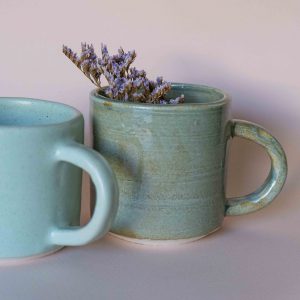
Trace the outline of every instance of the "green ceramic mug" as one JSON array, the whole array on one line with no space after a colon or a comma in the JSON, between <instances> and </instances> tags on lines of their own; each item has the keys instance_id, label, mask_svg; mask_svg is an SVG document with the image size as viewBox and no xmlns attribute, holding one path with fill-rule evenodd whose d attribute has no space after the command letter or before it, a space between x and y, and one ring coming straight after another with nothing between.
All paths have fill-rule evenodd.
<instances>
[{"instance_id":1,"label":"green ceramic mug","mask_svg":"<svg viewBox=\"0 0 300 300\"><path fill-rule=\"evenodd\" d=\"M25 258L43 255L57 250L63 246L70 245L82 245L101 237L108 231L117 210L118 196L118 189L115 177L109 166L99 153L83 145L83 118L80 112L73 108L62 104L46 101L22 98L0 98L0 163L0 258ZM97 191L97 196L95 212L88 224L79 228L80 217L81 177L82 172L79 168L83 169L91 176Z\"/></svg>"},{"instance_id":2,"label":"green ceramic mug","mask_svg":"<svg viewBox=\"0 0 300 300\"><path fill-rule=\"evenodd\" d=\"M229 119L230 98L222 91L211 87L188 84L173 84L170 97L175 97L181 94L185 95L186 103L178 105L154 105L114 101L103 96L96 90L91 93L91 112L93 119L94 148L106 158L115 172L120 187L120 204L116 218L111 229L113 233L125 239L140 243L144 243L150 240L157 242L164 240L190 241L206 235L221 227L224 216L246 214L257 210L269 204L281 190L287 176L287 165L284 151L276 139L260 126L250 122ZM226 152L229 139L237 136L254 141L265 148L271 159L271 170L265 183L255 192L243 197L227 199L225 193L225 176Z\"/></svg>"}]
</instances>

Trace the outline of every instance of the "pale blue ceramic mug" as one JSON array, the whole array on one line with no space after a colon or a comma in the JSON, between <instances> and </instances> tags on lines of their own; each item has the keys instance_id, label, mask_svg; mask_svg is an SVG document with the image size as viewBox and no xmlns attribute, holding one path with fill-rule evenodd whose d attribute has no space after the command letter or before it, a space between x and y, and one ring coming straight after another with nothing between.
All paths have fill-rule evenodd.
<instances>
[{"instance_id":1,"label":"pale blue ceramic mug","mask_svg":"<svg viewBox=\"0 0 300 300\"><path fill-rule=\"evenodd\" d=\"M108 231L116 213L118 201L118 189L116 180L112 170L101 155L83 145L84 125L82 114L75 109L66 105L47 101L22 98L0 98L0 157L1 161L0 176L0 258L25 258L38 256L50 253L68 245L82 245L101 237ZM80 168L86 171L92 179L97 191L96 208L92 217L87 225L80 227L81 181L82 172Z\"/></svg>"}]
</instances>

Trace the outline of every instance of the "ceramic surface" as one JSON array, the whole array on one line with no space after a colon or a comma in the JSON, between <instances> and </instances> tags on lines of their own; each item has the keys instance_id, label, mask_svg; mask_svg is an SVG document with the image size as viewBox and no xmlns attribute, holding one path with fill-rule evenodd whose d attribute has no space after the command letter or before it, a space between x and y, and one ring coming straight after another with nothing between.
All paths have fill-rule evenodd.
<instances>
[{"instance_id":1,"label":"ceramic surface","mask_svg":"<svg viewBox=\"0 0 300 300\"><path fill-rule=\"evenodd\" d=\"M93 128L94 148L108 160L117 177L120 190L120 206L111 230L115 234L134 239L168 240L187 239L205 235L220 227L225 215L235 215L248 213L259 209L271 202L281 189L286 178L287 168L285 155L279 143L259 125L239 120L230 120L230 99L223 91L211 87L179 83L172 86L172 96L185 95L186 103L181 105L158 105L140 104L116 101L104 97L95 90L90 94ZM272 166L269 176L265 183L253 194L238 198L226 199L225 193L226 155L228 141L236 135L252 140L266 148L271 158Z\"/></svg>"},{"instance_id":2,"label":"ceramic surface","mask_svg":"<svg viewBox=\"0 0 300 300\"><path fill-rule=\"evenodd\" d=\"M117 209L118 191L116 179L109 166L99 153L82 145L83 141L83 117L77 110L65 105L47 101L21 98L0 98L0 157L1 161L0 176L0 236L1 240L0 253L0 258L20 258L38 256L54 251L66 245L82 245L102 236L108 231ZM81 168L89 173L97 189L97 196L95 212L89 223L83 227L79 227L80 216L81 178Z\"/></svg>"}]
</instances>

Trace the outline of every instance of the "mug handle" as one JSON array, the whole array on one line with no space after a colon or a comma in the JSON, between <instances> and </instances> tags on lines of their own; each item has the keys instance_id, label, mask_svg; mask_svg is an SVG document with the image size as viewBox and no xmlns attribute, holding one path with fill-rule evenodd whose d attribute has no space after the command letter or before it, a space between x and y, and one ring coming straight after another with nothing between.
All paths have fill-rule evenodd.
<instances>
[{"instance_id":1,"label":"mug handle","mask_svg":"<svg viewBox=\"0 0 300 300\"><path fill-rule=\"evenodd\" d=\"M68 162L85 170L90 176L96 188L96 202L93 215L90 220L85 226L81 227L76 226L67 228L56 228L51 231L50 236L50 242L57 245L70 246L83 245L100 238L107 233L116 214L118 206L118 200L119 192L116 178L110 167L104 158L97 152L81 144L72 141L71 143L59 145L56 152L56 160L61 161Z\"/></svg>"},{"instance_id":2,"label":"mug handle","mask_svg":"<svg viewBox=\"0 0 300 300\"><path fill-rule=\"evenodd\" d=\"M232 198L227 199L225 215L240 215L250 213L258 210L269 204L280 192L285 182L287 174L287 163L285 154L283 149L276 139L262 127L254 123L241 120L235 120L231 120L231 137L241 137L255 142L265 148L271 160L271 169L267 178L261 187L254 192L245 196Z\"/></svg>"}]
</instances>

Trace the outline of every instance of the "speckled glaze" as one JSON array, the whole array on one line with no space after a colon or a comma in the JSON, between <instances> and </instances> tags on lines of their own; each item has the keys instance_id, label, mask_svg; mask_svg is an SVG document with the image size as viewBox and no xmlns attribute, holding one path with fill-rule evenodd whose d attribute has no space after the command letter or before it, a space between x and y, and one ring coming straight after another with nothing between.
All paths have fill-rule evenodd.
<instances>
[{"instance_id":1,"label":"speckled glaze","mask_svg":"<svg viewBox=\"0 0 300 300\"><path fill-rule=\"evenodd\" d=\"M181 240L204 236L220 227L225 215L236 215L249 213L259 209L271 202L281 189L285 181L287 170L285 154L277 141L261 127L255 124L239 120L231 120L229 113L230 99L223 91L211 87L188 84L173 83L170 98L183 93L187 103L180 105L157 105L126 103L112 100L101 95L95 90L90 94L93 125L94 148L106 158L116 174L120 190L120 205L111 232L129 239L146 240ZM270 174L263 186L252 194L244 197L229 199L225 197L226 151L228 142L234 135L252 140L266 148L271 158L272 164Z\"/></svg>"},{"instance_id":2,"label":"speckled glaze","mask_svg":"<svg viewBox=\"0 0 300 300\"><path fill-rule=\"evenodd\" d=\"M117 210L118 196L118 189L116 179L107 163L97 152L82 145L83 141L83 117L77 110L62 104L46 101L22 98L0 98L0 157L1 161L0 176L0 258L9 261L13 259L25 259L42 256L48 253L52 253L64 246L71 245L82 245L100 237L108 231ZM83 227L79 227L80 218L81 180L81 172L80 167L89 173L96 187L98 197L101 201L96 200L95 212L89 223Z\"/></svg>"}]
</instances>

